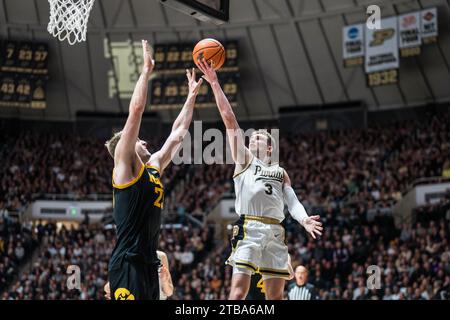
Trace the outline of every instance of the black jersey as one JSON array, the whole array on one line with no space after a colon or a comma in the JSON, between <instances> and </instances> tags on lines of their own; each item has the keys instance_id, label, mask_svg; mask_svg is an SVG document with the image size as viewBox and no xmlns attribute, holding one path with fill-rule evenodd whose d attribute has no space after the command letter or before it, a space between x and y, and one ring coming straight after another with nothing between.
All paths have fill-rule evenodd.
<instances>
[{"instance_id":1,"label":"black jersey","mask_svg":"<svg viewBox=\"0 0 450 320\"><path fill-rule=\"evenodd\" d=\"M260 273L256 273L251 276L251 282L248 294L246 298L246 300L265 300L265 286L263 278L262 280L262 276Z\"/></svg>"},{"instance_id":2,"label":"black jersey","mask_svg":"<svg viewBox=\"0 0 450 320\"><path fill-rule=\"evenodd\" d=\"M159 264L156 252L158 246L161 220L161 211L163 207L164 195L164 189L160 179L160 174L158 168L143 165L138 175L133 181L123 185L116 185L113 180L113 216L117 229L117 241L110 260L109 267L110 270L120 266L124 258L128 261L134 261L149 264Z\"/></svg>"}]
</instances>

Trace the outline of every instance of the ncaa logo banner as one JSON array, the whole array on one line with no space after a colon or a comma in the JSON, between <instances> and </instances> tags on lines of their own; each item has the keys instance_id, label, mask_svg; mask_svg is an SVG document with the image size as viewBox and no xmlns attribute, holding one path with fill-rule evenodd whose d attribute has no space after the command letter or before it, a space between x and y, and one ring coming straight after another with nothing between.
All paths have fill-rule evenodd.
<instances>
[{"instance_id":1,"label":"ncaa logo banner","mask_svg":"<svg viewBox=\"0 0 450 320\"><path fill-rule=\"evenodd\" d=\"M398 17L399 43L401 54L402 57L413 56L420 54L421 39L421 19L420 12L415 12L413 13L405 14Z\"/></svg>"},{"instance_id":2,"label":"ncaa logo banner","mask_svg":"<svg viewBox=\"0 0 450 320\"><path fill-rule=\"evenodd\" d=\"M362 65L364 60L363 61L364 53L364 29L363 24L353 25L347 26L343 28L343 52L344 66L347 67Z\"/></svg>"},{"instance_id":3,"label":"ncaa logo banner","mask_svg":"<svg viewBox=\"0 0 450 320\"><path fill-rule=\"evenodd\" d=\"M397 17L392 17L381 20L381 29L370 29L366 28L365 47L366 52L365 61L365 69L366 73L376 72L385 70L398 69L399 67L399 57L397 33Z\"/></svg>"},{"instance_id":4,"label":"ncaa logo banner","mask_svg":"<svg viewBox=\"0 0 450 320\"><path fill-rule=\"evenodd\" d=\"M435 43L437 42L438 30L438 26L437 9L435 8L430 8L432 9L427 9L422 11L421 14L421 27L423 43L426 44L431 43Z\"/></svg>"}]
</instances>

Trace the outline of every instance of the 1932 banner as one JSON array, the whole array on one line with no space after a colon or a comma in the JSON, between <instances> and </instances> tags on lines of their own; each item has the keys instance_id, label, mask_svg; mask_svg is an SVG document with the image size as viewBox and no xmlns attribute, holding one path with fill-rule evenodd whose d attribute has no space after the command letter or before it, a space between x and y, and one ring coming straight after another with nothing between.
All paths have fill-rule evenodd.
<instances>
[{"instance_id":1,"label":"1932 banner","mask_svg":"<svg viewBox=\"0 0 450 320\"><path fill-rule=\"evenodd\" d=\"M365 70L367 74L368 85L373 86L389 84L398 82L399 55L398 38L397 17L392 17L381 20L381 29L370 29L366 28L365 47L366 54L365 57Z\"/></svg>"}]
</instances>

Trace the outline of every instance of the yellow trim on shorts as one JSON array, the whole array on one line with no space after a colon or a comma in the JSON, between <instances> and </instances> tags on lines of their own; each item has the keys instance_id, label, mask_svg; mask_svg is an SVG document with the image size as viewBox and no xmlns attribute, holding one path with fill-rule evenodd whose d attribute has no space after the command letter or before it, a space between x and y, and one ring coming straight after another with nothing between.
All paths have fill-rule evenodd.
<instances>
[{"instance_id":1,"label":"yellow trim on shorts","mask_svg":"<svg viewBox=\"0 0 450 320\"><path fill-rule=\"evenodd\" d=\"M247 170L250 166L253 161L254 157L254 156L253 154L251 159L244 169L237 173L233 175L233 179L237 177L239 175Z\"/></svg>"},{"instance_id":2,"label":"yellow trim on shorts","mask_svg":"<svg viewBox=\"0 0 450 320\"><path fill-rule=\"evenodd\" d=\"M136 177L132 180L129 182L125 184L120 184L122 185L115 184L114 179L114 168L113 170L112 183L113 187L117 188L118 189L124 189L128 187L129 187L137 182L141 177L144 171L145 167L145 166L143 163L142 166L139 172L137 177Z\"/></svg>"},{"instance_id":3,"label":"yellow trim on shorts","mask_svg":"<svg viewBox=\"0 0 450 320\"><path fill-rule=\"evenodd\" d=\"M234 261L234 263L236 266L237 267L243 267L253 271L257 273L259 268L254 264L248 261L247 261L237 260L239 261Z\"/></svg>"},{"instance_id":4,"label":"yellow trim on shorts","mask_svg":"<svg viewBox=\"0 0 450 320\"><path fill-rule=\"evenodd\" d=\"M239 268L243 268L253 273L257 273L257 271L256 271L252 268L248 266L244 265L239 265L241 264L237 265L235 263L234 267Z\"/></svg>"},{"instance_id":5,"label":"yellow trim on shorts","mask_svg":"<svg viewBox=\"0 0 450 320\"><path fill-rule=\"evenodd\" d=\"M279 225L281 222L278 220L274 218L268 217L260 216L244 215L245 219L248 220L256 221L261 222L266 224L270 224Z\"/></svg>"},{"instance_id":6,"label":"yellow trim on shorts","mask_svg":"<svg viewBox=\"0 0 450 320\"><path fill-rule=\"evenodd\" d=\"M264 274L272 275L285 276L289 276L291 275L289 271L290 270L283 269L279 269L263 268L259 268L259 273Z\"/></svg>"},{"instance_id":7,"label":"yellow trim on shorts","mask_svg":"<svg viewBox=\"0 0 450 320\"><path fill-rule=\"evenodd\" d=\"M244 222L243 227L244 235L242 240L241 241L245 239L247 236L247 226L248 220L244 218Z\"/></svg>"}]
</instances>

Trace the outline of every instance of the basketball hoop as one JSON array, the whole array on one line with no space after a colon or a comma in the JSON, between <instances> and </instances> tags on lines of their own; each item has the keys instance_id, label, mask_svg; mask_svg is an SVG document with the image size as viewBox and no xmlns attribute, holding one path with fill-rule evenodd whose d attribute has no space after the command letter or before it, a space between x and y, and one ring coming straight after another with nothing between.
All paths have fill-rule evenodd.
<instances>
[{"instance_id":1,"label":"basketball hoop","mask_svg":"<svg viewBox=\"0 0 450 320\"><path fill-rule=\"evenodd\" d=\"M93 6L95 0L48 0L50 5L50 20L47 28L48 32L61 41L67 40L70 45L80 42L85 41L86 39L87 24L90 12Z\"/></svg>"}]
</instances>

